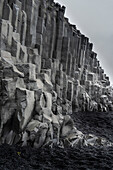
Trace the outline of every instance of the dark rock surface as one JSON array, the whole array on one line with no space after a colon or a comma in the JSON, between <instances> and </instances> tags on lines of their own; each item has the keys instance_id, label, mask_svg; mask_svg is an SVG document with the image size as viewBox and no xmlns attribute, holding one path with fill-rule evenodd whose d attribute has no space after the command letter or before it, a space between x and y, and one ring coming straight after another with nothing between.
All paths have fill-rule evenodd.
<instances>
[{"instance_id":1,"label":"dark rock surface","mask_svg":"<svg viewBox=\"0 0 113 170\"><path fill-rule=\"evenodd\" d=\"M74 118L75 125L77 128L78 129L84 133L84 134L88 134L89 133L93 134L97 136L104 137L108 140L112 142L113 142L113 112L106 113L106 112L101 113L99 112L77 112L79 113L74 113L74 115L72 115L73 120Z\"/></svg>"},{"instance_id":2,"label":"dark rock surface","mask_svg":"<svg viewBox=\"0 0 113 170\"><path fill-rule=\"evenodd\" d=\"M78 169L87 170L112 170L113 168L113 147L93 147L89 146L89 147L74 148L68 147L64 149L63 148L55 147L52 148L48 147L43 148L39 149L35 149L30 147L10 146L5 144L1 146L0 147L0 170L54 170L80 170ZM92 113L89 112L85 113L75 113L73 117L74 120L76 125L82 132L95 134L98 136L104 137L112 141L113 141L113 114L111 113Z\"/></svg>"},{"instance_id":3,"label":"dark rock surface","mask_svg":"<svg viewBox=\"0 0 113 170\"><path fill-rule=\"evenodd\" d=\"M93 169L98 170L96 169L103 170L111 170L113 166L113 147L107 148L83 147L85 148L68 148L64 149L56 147L52 149L50 148L45 148L39 149L39 150L27 147L23 147L23 148L12 146L7 145L3 144L5 145L0 146L0 170L36 170L41 170L45 169L48 170L52 170L57 169L55 170L63 169L61 170L67 169L72 170L76 169L91 170Z\"/></svg>"}]
</instances>

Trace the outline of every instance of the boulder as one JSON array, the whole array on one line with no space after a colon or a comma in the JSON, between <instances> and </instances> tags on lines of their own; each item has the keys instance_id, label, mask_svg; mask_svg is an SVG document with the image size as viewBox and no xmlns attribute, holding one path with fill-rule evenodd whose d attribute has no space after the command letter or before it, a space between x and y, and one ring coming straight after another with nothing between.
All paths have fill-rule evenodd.
<instances>
[{"instance_id":1,"label":"boulder","mask_svg":"<svg viewBox=\"0 0 113 170\"><path fill-rule=\"evenodd\" d=\"M32 119L30 123L27 125L26 130L23 135L22 142L23 140L23 146L25 146L29 144L30 145L36 148L40 148L44 143L46 139L46 135L48 128L48 124L46 123L42 123L37 120Z\"/></svg>"},{"instance_id":2,"label":"boulder","mask_svg":"<svg viewBox=\"0 0 113 170\"><path fill-rule=\"evenodd\" d=\"M17 116L19 123L21 131L22 130L23 130L32 117L32 115L34 107L34 101L35 103L34 97L34 93L35 92L31 91L21 88L16 88L16 92L17 108Z\"/></svg>"},{"instance_id":3,"label":"boulder","mask_svg":"<svg viewBox=\"0 0 113 170\"><path fill-rule=\"evenodd\" d=\"M17 69L21 72L24 73L25 79L26 81L30 80L34 80L32 81L36 80L36 71L35 73L36 66L35 65L30 63L25 63L27 64L21 63L23 64L16 64Z\"/></svg>"},{"instance_id":4,"label":"boulder","mask_svg":"<svg viewBox=\"0 0 113 170\"><path fill-rule=\"evenodd\" d=\"M41 109L47 109L51 110L52 108L52 97L51 93L46 92L41 89L37 90L35 92L35 110L38 114L39 113Z\"/></svg>"},{"instance_id":5,"label":"boulder","mask_svg":"<svg viewBox=\"0 0 113 170\"><path fill-rule=\"evenodd\" d=\"M51 93L53 88L53 86L48 75L44 73L41 73L39 76L40 78L44 84L44 90L47 91Z\"/></svg>"},{"instance_id":6,"label":"boulder","mask_svg":"<svg viewBox=\"0 0 113 170\"><path fill-rule=\"evenodd\" d=\"M74 123L72 119L69 115L66 115L64 118L63 125L62 126L61 135L62 137L66 137L70 134L74 127Z\"/></svg>"}]
</instances>

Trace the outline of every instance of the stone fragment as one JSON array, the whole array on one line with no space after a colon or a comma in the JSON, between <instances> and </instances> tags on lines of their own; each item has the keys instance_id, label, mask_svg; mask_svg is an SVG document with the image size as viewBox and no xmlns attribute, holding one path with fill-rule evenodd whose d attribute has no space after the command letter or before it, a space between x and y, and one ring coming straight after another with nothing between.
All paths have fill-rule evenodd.
<instances>
[{"instance_id":1,"label":"stone fragment","mask_svg":"<svg viewBox=\"0 0 113 170\"><path fill-rule=\"evenodd\" d=\"M40 78L44 84L44 90L50 92L52 92L53 86L48 75L43 73L42 72L39 76Z\"/></svg>"},{"instance_id":2,"label":"stone fragment","mask_svg":"<svg viewBox=\"0 0 113 170\"><path fill-rule=\"evenodd\" d=\"M63 124L62 127L61 136L64 137L68 136L71 132L74 126L74 122L73 121L69 115L66 115L64 118Z\"/></svg>"},{"instance_id":3,"label":"stone fragment","mask_svg":"<svg viewBox=\"0 0 113 170\"><path fill-rule=\"evenodd\" d=\"M36 80L36 71L35 73L36 66L34 64L28 63L24 63L26 64L23 63L21 64L16 64L17 69L21 72L24 73L25 79L28 80L26 79L31 80Z\"/></svg>"},{"instance_id":4,"label":"stone fragment","mask_svg":"<svg viewBox=\"0 0 113 170\"><path fill-rule=\"evenodd\" d=\"M12 48L11 52L12 56L16 58L15 60L18 61L19 59L20 51L20 47L21 47L20 43L13 38L12 39ZM13 35L13 37L14 37L14 36Z\"/></svg>"},{"instance_id":5,"label":"stone fragment","mask_svg":"<svg viewBox=\"0 0 113 170\"><path fill-rule=\"evenodd\" d=\"M43 122L45 123L48 122L46 123L51 122L52 122L52 113L50 109L46 108L42 108L42 111L41 109L40 114L42 114L43 118Z\"/></svg>"},{"instance_id":6,"label":"stone fragment","mask_svg":"<svg viewBox=\"0 0 113 170\"><path fill-rule=\"evenodd\" d=\"M40 110L46 108L44 109L48 109L51 110L52 106L52 95L51 94L47 92L43 92L43 89L39 89L35 91L35 100L36 102L35 106L35 110L38 114L40 111Z\"/></svg>"},{"instance_id":7,"label":"stone fragment","mask_svg":"<svg viewBox=\"0 0 113 170\"><path fill-rule=\"evenodd\" d=\"M36 75L38 79L38 74L40 73L41 69L41 57L38 52L38 49L35 48L35 49L28 48L28 55L29 53L28 58L28 62L36 65Z\"/></svg>"},{"instance_id":8,"label":"stone fragment","mask_svg":"<svg viewBox=\"0 0 113 170\"><path fill-rule=\"evenodd\" d=\"M44 146L44 142L46 142L46 138L48 129L48 124L46 123L42 123L39 128L39 130L37 134L36 133L36 137L34 143L34 147L36 148L40 148L43 144Z\"/></svg>"},{"instance_id":9,"label":"stone fragment","mask_svg":"<svg viewBox=\"0 0 113 170\"><path fill-rule=\"evenodd\" d=\"M1 50L1 56L0 61L2 65L3 69L3 76L7 78L20 77L24 77L24 74L18 70L15 66L11 57L11 54L8 52Z\"/></svg>"},{"instance_id":10,"label":"stone fragment","mask_svg":"<svg viewBox=\"0 0 113 170\"><path fill-rule=\"evenodd\" d=\"M17 112L17 116L19 123L20 129L23 130L32 117L32 115L34 107L34 93L35 92L31 91L21 88L17 88L16 91L17 109L18 107Z\"/></svg>"},{"instance_id":11,"label":"stone fragment","mask_svg":"<svg viewBox=\"0 0 113 170\"><path fill-rule=\"evenodd\" d=\"M20 52L18 58L19 56L18 63L20 59L20 64L22 62L23 63L27 63L28 59L27 51L26 46L20 46Z\"/></svg>"},{"instance_id":12,"label":"stone fragment","mask_svg":"<svg viewBox=\"0 0 113 170\"><path fill-rule=\"evenodd\" d=\"M34 120L32 119L30 123L27 125L26 132L24 133L22 141L23 141L23 146L25 146L29 143L31 144L29 145L36 147L34 148L39 148L43 145L46 140L46 137L48 128L48 124L46 123L42 123L36 120Z\"/></svg>"},{"instance_id":13,"label":"stone fragment","mask_svg":"<svg viewBox=\"0 0 113 170\"><path fill-rule=\"evenodd\" d=\"M20 87L25 89L26 87L25 83L24 82L23 78L19 78L19 76L16 81L16 88L19 88Z\"/></svg>"}]
</instances>

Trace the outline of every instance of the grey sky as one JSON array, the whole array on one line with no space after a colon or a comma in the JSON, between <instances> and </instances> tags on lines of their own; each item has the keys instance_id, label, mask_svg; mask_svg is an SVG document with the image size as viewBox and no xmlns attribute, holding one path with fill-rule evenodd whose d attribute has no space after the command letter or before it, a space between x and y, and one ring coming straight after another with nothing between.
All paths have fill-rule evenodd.
<instances>
[{"instance_id":1,"label":"grey sky","mask_svg":"<svg viewBox=\"0 0 113 170\"><path fill-rule=\"evenodd\" d=\"M111 83L112 85L113 83L113 0L55 0L55 2L57 2L61 4L62 5L66 6L66 12L65 16L69 18L71 23L75 24L76 25L78 29L80 29L83 34L90 38L90 43L91 41L94 45L94 51L97 52L98 56L98 58L100 61L101 65L104 69L106 74L110 77Z\"/></svg>"}]
</instances>

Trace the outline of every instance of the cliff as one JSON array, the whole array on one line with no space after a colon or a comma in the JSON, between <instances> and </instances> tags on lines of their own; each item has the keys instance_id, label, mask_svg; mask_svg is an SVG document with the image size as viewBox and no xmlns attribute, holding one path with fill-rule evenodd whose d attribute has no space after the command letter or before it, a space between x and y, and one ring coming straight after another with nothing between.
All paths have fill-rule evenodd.
<instances>
[{"instance_id":1,"label":"cliff","mask_svg":"<svg viewBox=\"0 0 113 170\"><path fill-rule=\"evenodd\" d=\"M75 25L71 25L68 20L64 15L65 11L65 7L55 3L53 0L1 0L0 3L0 142L2 143L15 144L21 141L22 145L26 145L30 144L38 148L48 143L52 145L54 143L61 144L66 142L73 144L83 143L84 135L74 127L74 123L70 116L73 113L80 111L100 111L100 112L113 110L113 94L112 89L110 86L109 77L107 77L99 63L97 55L93 50L93 44L89 42L89 39L78 30ZM98 139L94 136L89 136L96 141ZM69 139L74 139L74 143L70 143ZM78 141L75 140L79 136Z\"/></svg>"}]
</instances>

